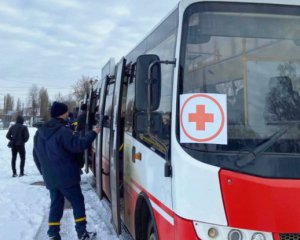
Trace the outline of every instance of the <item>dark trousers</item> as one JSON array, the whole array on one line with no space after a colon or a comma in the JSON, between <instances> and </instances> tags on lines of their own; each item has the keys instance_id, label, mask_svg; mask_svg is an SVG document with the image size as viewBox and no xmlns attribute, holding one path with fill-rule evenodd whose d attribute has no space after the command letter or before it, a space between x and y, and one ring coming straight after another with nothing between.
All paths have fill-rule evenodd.
<instances>
[{"instance_id":1,"label":"dark trousers","mask_svg":"<svg viewBox=\"0 0 300 240\"><path fill-rule=\"evenodd\" d=\"M16 146L12 146L12 160L11 165L13 173L14 174L16 174L17 173L16 168L16 163L17 155L19 152L20 160L20 174L24 174L25 158L26 153L24 145L14 145Z\"/></svg>"},{"instance_id":2,"label":"dark trousers","mask_svg":"<svg viewBox=\"0 0 300 240\"><path fill-rule=\"evenodd\" d=\"M64 197L71 203L73 209L73 213L75 221L75 228L77 232L79 239L86 230L86 223L87 225L85 211L84 198L79 184L68 188L58 189L50 189L50 197L51 201L48 226L49 224L48 236L58 236L60 229L60 221L63 215L64 205Z\"/></svg>"}]
</instances>

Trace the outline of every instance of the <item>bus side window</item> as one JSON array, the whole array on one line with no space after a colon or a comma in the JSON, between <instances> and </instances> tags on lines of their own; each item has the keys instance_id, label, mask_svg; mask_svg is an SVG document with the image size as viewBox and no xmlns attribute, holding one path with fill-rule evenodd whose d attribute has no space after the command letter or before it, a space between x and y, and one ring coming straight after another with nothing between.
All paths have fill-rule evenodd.
<instances>
[{"instance_id":1,"label":"bus side window","mask_svg":"<svg viewBox=\"0 0 300 240\"><path fill-rule=\"evenodd\" d=\"M138 139L143 142L147 145L156 150L162 155L166 155L170 144L171 122L171 114L172 96L173 76L174 66L170 64L169 65L163 64L161 66L161 96L160 103L158 109L154 112L156 115L160 115L161 121L158 132L156 127L155 132L150 133L156 138L152 138L146 134L139 134ZM175 46L176 34L174 33L167 38L154 48L150 50L147 54L154 54L158 55L160 59L173 59L175 52Z\"/></svg>"}]
</instances>

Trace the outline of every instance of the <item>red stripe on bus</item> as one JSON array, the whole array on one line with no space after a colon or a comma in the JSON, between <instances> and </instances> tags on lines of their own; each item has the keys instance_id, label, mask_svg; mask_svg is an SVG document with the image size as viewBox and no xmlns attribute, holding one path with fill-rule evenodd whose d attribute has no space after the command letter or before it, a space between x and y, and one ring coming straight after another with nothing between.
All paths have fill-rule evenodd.
<instances>
[{"instance_id":1,"label":"red stripe on bus","mask_svg":"<svg viewBox=\"0 0 300 240\"><path fill-rule=\"evenodd\" d=\"M147 194L150 200L151 200L163 210L169 215L172 217L174 217L174 212L169 208L161 202L156 198L149 192L139 184L133 179L131 177L131 182L139 189Z\"/></svg>"},{"instance_id":2,"label":"red stripe on bus","mask_svg":"<svg viewBox=\"0 0 300 240\"><path fill-rule=\"evenodd\" d=\"M153 208L154 215L156 223L158 230L159 239L180 240L186 239L193 240L201 240L197 236L197 234L193 224L192 220L185 219L178 216L173 212L169 214L171 210L163 204L158 201L155 197L138 184L131 178L131 184L125 181L125 186L129 187L131 193L133 197L133 201L134 202L130 203L132 209L134 209L135 203L137 199L138 193L134 190L133 185L141 191L145 192L154 203L154 201L158 205L166 212L174 218L174 225L171 225L158 211ZM133 225L129 226L129 227L133 233ZM133 213L132 218L131 224L133 224Z\"/></svg>"}]
</instances>

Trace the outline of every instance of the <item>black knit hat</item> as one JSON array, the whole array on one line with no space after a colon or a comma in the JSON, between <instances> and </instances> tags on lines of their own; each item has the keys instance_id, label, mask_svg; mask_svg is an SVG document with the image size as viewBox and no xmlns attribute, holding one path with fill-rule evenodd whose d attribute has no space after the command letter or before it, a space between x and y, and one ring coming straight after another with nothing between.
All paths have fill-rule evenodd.
<instances>
[{"instance_id":1,"label":"black knit hat","mask_svg":"<svg viewBox=\"0 0 300 240\"><path fill-rule=\"evenodd\" d=\"M81 106L81 110L84 111L88 110L87 109L87 104L82 104Z\"/></svg>"},{"instance_id":2,"label":"black knit hat","mask_svg":"<svg viewBox=\"0 0 300 240\"><path fill-rule=\"evenodd\" d=\"M55 101L55 103L54 101L51 107L51 116L52 118L56 118L62 115L67 112L68 112L68 108L66 104L59 102Z\"/></svg>"}]
</instances>

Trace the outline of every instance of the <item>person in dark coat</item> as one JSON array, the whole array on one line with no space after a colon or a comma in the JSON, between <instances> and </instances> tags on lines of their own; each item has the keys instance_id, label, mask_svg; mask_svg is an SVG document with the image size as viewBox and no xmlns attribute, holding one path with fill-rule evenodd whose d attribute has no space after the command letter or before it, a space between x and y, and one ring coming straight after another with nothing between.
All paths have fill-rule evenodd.
<instances>
[{"instance_id":1,"label":"person in dark coat","mask_svg":"<svg viewBox=\"0 0 300 240\"><path fill-rule=\"evenodd\" d=\"M87 104L82 104L81 107L81 112L77 119L77 131L81 134L79 135L83 136L85 135L86 127L87 109ZM88 116L89 116L88 123L88 130L92 129L93 125L97 124L96 123L95 114L90 112Z\"/></svg>"},{"instance_id":2,"label":"person in dark coat","mask_svg":"<svg viewBox=\"0 0 300 240\"><path fill-rule=\"evenodd\" d=\"M17 154L19 153L20 159L20 177L24 176L25 159L26 157L25 144L28 140L29 138L29 134L27 126L23 125L24 121L23 117L21 116L17 116L16 120L16 124L10 127L7 133L6 138L10 140L10 144L12 152L12 158L11 165L13 174L12 177L16 177L17 176L16 165Z\"/></svg>"},{"instance_id":3,"label":"person in dark coat","mask_svg":"<svg viewBox=\"0 0 300 240\"><path fill-rule=\"evenodd\" d=\"M75 127L77 124L74 118L74 114L71 112L69 112L68 117L66 122L66 126L69 128L71 128L73 132L76 130Z\"/></svg>"},{"instance_id":4,"label":"person in dark coat","mask_svg":"<svg viewBox=\"0 0 300 240\"><path fill-rule=\"evenodd\" d=\"M67 120L66 127L70 128L73 132L73 135L78 135L80 134L77 129L78 127L78 123L74 118L72 112L71 114L70 112ZM83 168L85 163L84 154L84 152L80 152L82 153L77 153L75 154L75 158L77 163L80 168ZM81 169L81 174L83 174L83 172ZM81 134L80 136L82 136Z\"/></svg>"},{"instance_id":5,"label":"person in dark coat","mask_svg":"<svg viewBox=\"0 0 300 240\"><path fill-rule=\"evenodd\" d=\"M87 104L82 104L80 110L81 108L81 112L77 119L77 131L81 134L79 135L84 136L85 132L86 119L87 115Z\"/></svg>"},{"instance_id":6,"label":"person in dark coat","mask_svg":"<svg viewBox=\"0 0 300 240\"><path fill-rule=\"evenodd\" d=\"M75 221L75 228L79 239L83 240L92 239L95 234L86 232L86 224L87 224L85 212L84 199L80 185L80 170L75 158L76 153L81 152L88 148L93 142L100 130L97 128L87 133L85 137L80 138L77 134L74 135L71 128L66 127L66 120L68 116L68 108L64 103L54 102L51 107L51 120L47 122L41 127L37 131L34 137L34 145L33 154L36 165L43 177L46 186L50 193L51 204L50 207L48 236L54 240L60 240L60 221L63 215L64 203L64 197L72 204Z\"/></svg>"}]
</instances>

